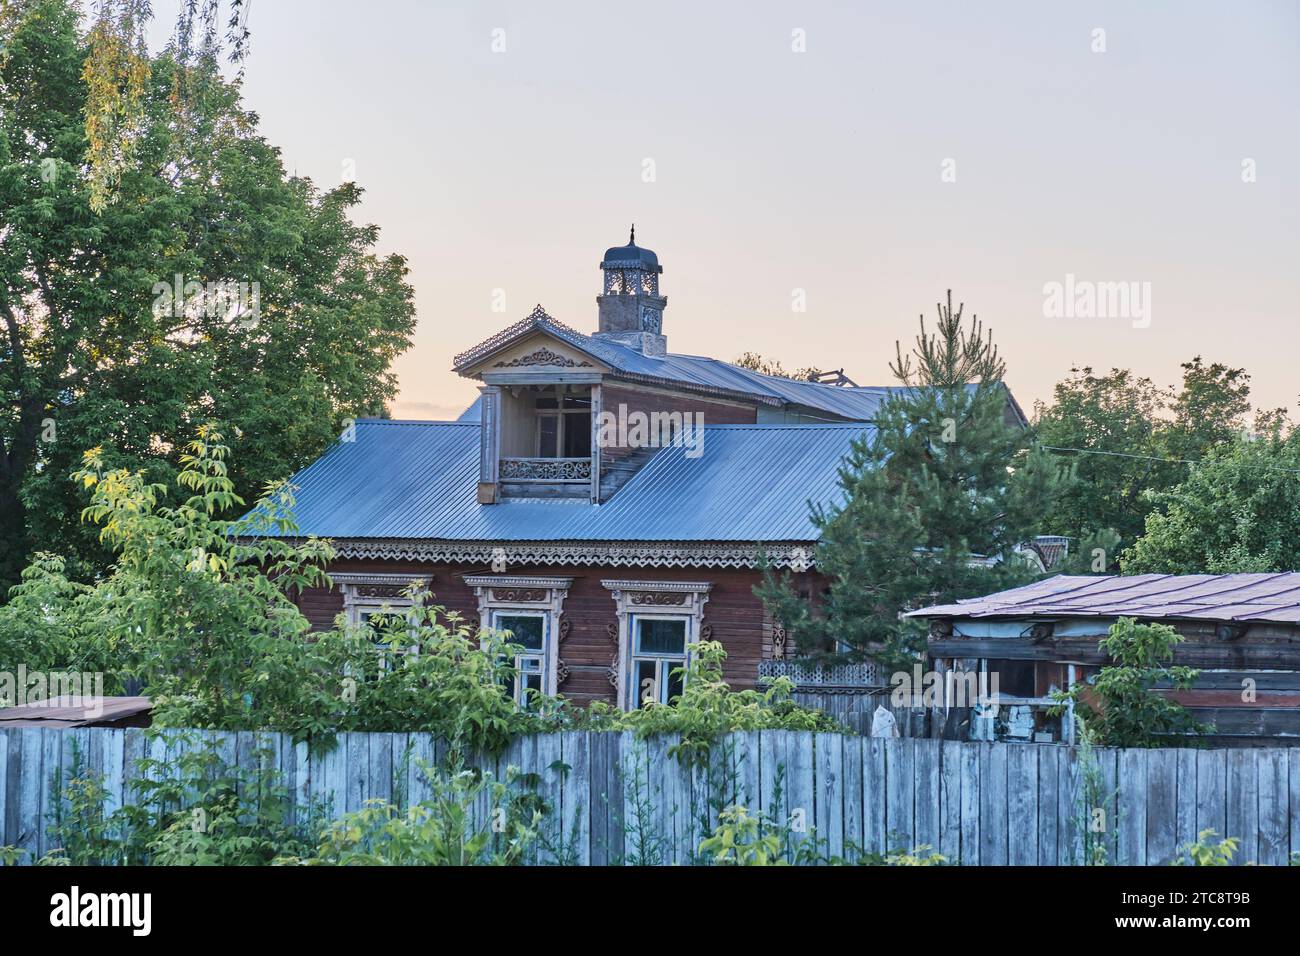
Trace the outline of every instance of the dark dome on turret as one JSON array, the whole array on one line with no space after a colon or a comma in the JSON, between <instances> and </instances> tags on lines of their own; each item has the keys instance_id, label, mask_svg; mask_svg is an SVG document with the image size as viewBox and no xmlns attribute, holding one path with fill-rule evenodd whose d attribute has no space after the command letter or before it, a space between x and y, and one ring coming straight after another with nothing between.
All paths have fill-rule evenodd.
<instances>
[{"instance_id":1,"label":"dark dome on turret","mask_svg":"<svg viewBox=\"0 0 1300 956\"><path fill-rule=\"evenodd\" d=\"M599 268L639 268L645 271L658 273L662 272L656 255L653 251L637 246L635 240L634 230L628 244L620 247L612 247L606 250Z\"/></svg>"}]
</instances>

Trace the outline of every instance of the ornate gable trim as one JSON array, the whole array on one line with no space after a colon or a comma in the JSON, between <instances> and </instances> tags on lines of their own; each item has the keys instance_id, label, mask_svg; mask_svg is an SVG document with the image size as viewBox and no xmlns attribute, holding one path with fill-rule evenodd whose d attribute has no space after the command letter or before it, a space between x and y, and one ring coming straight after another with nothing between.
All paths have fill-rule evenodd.
<instances>
[{"instance_id":1,"label":"ornate gable trim","mask_svg":"<svg viewBox=\"0 0 1300 956\"><path fill-rule=\"evenodd\" d=\"M520 356L508 361L502 361L495 363L494 368L510 368L534 366L581 367L591 368L595 366L590 362L585 360L577 361L544 346L526 355Z\"/></svg>"},{"instance_id":2,"label":"ornate gable trim","mask_svg":"<svg viewBox=\"0 0 1300 956\"><path fill-rule=\"evenodd\" d=\"M539 332L550 335L559 341L599 360L606 361L606 357L601 355L600 343L594 341L588 336L549 316L540 304L528 316L453 358L453 369L464 374L467 369L479 364L530 333Z\"/></svg>"}]
</instances>

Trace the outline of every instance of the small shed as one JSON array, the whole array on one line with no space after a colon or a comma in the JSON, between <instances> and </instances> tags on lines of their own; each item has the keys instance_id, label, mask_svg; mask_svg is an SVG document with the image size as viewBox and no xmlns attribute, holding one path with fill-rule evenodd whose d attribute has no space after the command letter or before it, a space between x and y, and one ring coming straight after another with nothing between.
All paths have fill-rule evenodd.
<instances>
[{"instance_id":1,"label":"small shed","mask_svg":"<svg viewBox=\"0 0 1300 956\"><path fill-rule=\"evenodd\" d=\"M972 736L1048 740L1071 739L1071 721L1047 716L1051 692L1087 679L1110 661L1098 644L1119 617L1170 625L1187 639L1176 648L1173 663L1201 669L1201 676L1191 690L1168 693L1189 708L1198 719L1216 728L1209 742L1218 746L1300 746L1300 572L1210 575L1054 576L1020 588L910 612L908 616L930 619L928 654L937 671L997 675L999 704L987 725L971 719Z\"/></svg>"},{"instance_id":2,"label":"small shed","mask_svg":"<svg viewBox=\"0 0 1300 956\"><path fill-rule=\"evenodd\" d=\"M83 727L148 727L151 722L151 702L147 696L128 697L57 697L7 708L0 708L0 728L41 727L59 729Z\"/></svg>"}]
</instances>

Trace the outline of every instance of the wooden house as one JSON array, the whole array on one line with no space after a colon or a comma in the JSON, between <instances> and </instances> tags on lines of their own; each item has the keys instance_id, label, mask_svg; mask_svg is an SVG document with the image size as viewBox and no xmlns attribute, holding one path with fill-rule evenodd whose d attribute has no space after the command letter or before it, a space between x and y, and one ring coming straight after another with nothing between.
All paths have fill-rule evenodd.
<instances>
[{"instance_id":1,"label":"wooden house","mask_svg":"<svg viewBox=\"0 0 1300 956\"><path fill-rule=\"evenodd\" d=\"M1071 738L1071 717L1049 718L1050 693L1087 680L1110 661L1098 644L1120 616L1171 625L1186 639L1176 649L1172 663L1201 669L1200 677L1190 691L1165 691L1214 728L1210 744L1276 746L1300 744L1300 572L1214 575L1054 576L1024 587L911 612L930 621L928 652L937 673L997 675L997 705L982 715L944 701L935 723L952 731L967 721L970 736L1051 740ZM947 686L960 686L963 681L947 679Z\"/></svg>"},{"instance_id":2,"label":"wooden house","mask_svg":"<svg viewBox=\"0 0 1300 956\"><path fill-rule=\"evenodd\" d=\"M793 668L783 631L753 594L760 551L773 565L794 571L802 591L814 600L822 591L813 563L816 538L808 502L827 504L838 498L837 469L855 439L870 434L872 418L892 389L794 380L758 373L717 359L669 352L663 329L662 269L655 254L632 239L602 256L597 332L583 334L536 308L530 315L456 356L453 371L479 383L480 396L457 422L360 420L317 461L295 476L298 530L335 541L334 590L303 593L299 604L317 628L328 627L340 612L355 622L400 603L402 589L414 578L425 583L438 604L495 630L509 630L527 647L518 664L525 685L585 702L600 699L634 707L648 693L667 701L677 690L668 675L685 660L689 643L706 639L721 641L728 654L726 677L736 688ZM830 690L852 690L878 682L869 666L804 679ZM1023 424L1023 414L1008 393L1008 417Z\"/></svg>"}]
</instances>

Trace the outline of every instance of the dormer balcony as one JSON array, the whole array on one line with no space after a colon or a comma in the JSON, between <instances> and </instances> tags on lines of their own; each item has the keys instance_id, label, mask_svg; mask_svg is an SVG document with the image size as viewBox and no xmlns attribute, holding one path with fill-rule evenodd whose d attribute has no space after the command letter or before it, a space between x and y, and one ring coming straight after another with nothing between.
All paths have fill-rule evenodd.
<instances>
[{"instance_id":1,"label":"dormer balcony","mask_svg":"<svg viewBox=\"0 0 1300 956\"><path fill-rule=\"evenodd\" d=\"M595 463L593 448L593 390L590 384L561 382L554 384L533 383L501 386L495 392L498 411L493 420L484 420L484 429L494 432L488 444L494 447L499 498L592 498Z\"/></svg>"}]
</instances>

